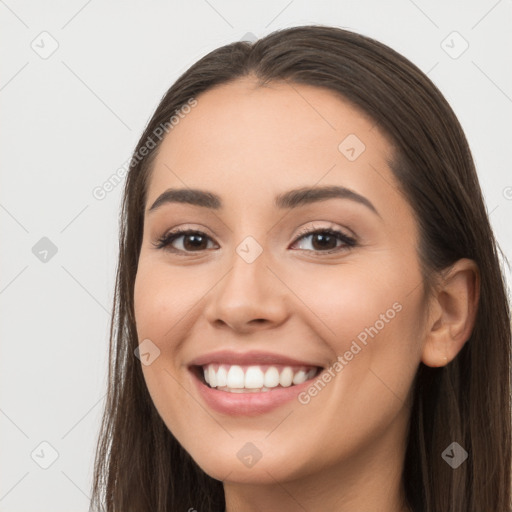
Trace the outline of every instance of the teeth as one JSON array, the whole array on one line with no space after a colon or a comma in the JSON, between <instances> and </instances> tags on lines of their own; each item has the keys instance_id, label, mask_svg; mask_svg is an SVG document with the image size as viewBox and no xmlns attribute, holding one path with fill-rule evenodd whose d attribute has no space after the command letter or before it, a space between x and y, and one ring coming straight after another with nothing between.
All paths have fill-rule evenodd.
<instances>
[{"instance_id":1,"label":"teeth","mask_svg":"<svg viewBox=\"0 0 512 512\"><path fill-rule=\"evenodd\" d=\"M216 376L216 382L217 386L222 387L227 385L227 372L225 368L221 366L218 370Z\"/></svg>"},{"instance_id":2,"label":"teeth","mask_svg":"<svg viewBox=\"0 0 512 512\"><path fill-rule=\"evenodd\" d=\"M285 367L281 373L280 376L279 381L282 387L289 387L292 383L294 375L292 369L289 367Z\"/></svg>"},{"instance_id":3,"label":"teeth","mask_svg":"<svg viewBox=\"0 0 512 512\"><path fill-rule=\"evenodd\" d=\"M231 388L244 388L244 371L240 366L234 365L230 367L230 368L227 374L227 386ZM213 369L213 366L210 366L210 377ZM216 387L215 383L211 382L210 384L212 387Z\"/></svg>"},{"instance_id":4,"label":"teeth","mask_svg":"<svg viewBox=\"0 0 512 512\"><path fill-rule=\"evenodd\" d=\"M300 371L296 373L293 377L293 379L292 383L295 385L300 384L306 381L307 379L307 372L300 370Z\"/></svg>"},{"instance_id":5,"label":"teeth","mask_svg":"<svg viewBox=\"0 0 512 512\"><path fill-rule=\"evenodd\" d=\"M209 366L208 370L209 382L212 387L216 387L217 386L216 377L216 373L213 367L214 366Z\"/></svg>"},{"instance_id":6,"label":"teeth","mask_svg":"<svg viewBox=\"0 0 512 512\"><path fill-rule=\"evenodd\" d=\"M239 365L210 364L203 367L204 380L213 388L222 388L223 391L240 392L245 392L268 391L279 386L284 387L300 384L316 376L317 372L317 368L292 367L288 366L283 367L269 366L262 367L257 365L253 365L246 367L239 366Z\"/></svg>"},{"instance_id":7,"label":"teeth","mask_svg":"<svg viewBox=\"0 0 512 512\"><path fill-rule=\"evenodd\" d=\"M263 387L264 383L264 375L261 369L257 366L252 366L247 369L245 374L244 387L250 389L258 389ZM232 386L228 384L229 387L233 387Z\"/></svg>"},{"instance_id":8,"label":"teeth","mask_svg":"<svg viewBox=\"0 0 512 512\"><path fill-rule=\"evenodd\" d=\"M276 367L269 367L266 372L264 382L265 386L269 388L273 388L279 385L279 372Z\"/></svg>"}]
</instances>

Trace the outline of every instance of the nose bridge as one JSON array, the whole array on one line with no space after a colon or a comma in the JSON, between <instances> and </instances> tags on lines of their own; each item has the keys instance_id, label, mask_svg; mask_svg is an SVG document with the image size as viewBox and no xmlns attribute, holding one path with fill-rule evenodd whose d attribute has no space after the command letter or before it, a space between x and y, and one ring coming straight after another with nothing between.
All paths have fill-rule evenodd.
<instances>
[{"instance_id":1,"label":"nose bridge","mask_svg":"<svg viewBox=\"0 0 512 512\"><path fill-rule=\"evenodd\" d=\"M245 329L251 322L259 324L263 321L273 324L282 322L286 316L285 294L285 287L281 286L267 266L269 262L268 253L269 249L264 248L253 236L246 236L234 249L228 263L230 267L228 271L213 290L207 310L208 321L215 323L224 323L235 329Z\"/></svg>"}]
</instances>

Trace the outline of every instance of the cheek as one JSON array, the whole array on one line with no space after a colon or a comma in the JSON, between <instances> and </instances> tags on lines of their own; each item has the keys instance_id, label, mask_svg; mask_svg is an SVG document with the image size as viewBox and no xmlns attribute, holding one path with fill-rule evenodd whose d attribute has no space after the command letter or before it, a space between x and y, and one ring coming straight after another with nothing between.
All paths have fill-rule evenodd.
<instances>
[{"instance_id":1,"label":"cheek","mask_svg":"<svg viewBox=\"0 0 512 512\"><path fill-rule=\"evenodd\" d=\"M332 267L318 268L310 272L307 280L294 278L292 288L308 307L308 318L312 329L321 333L331 352L331 364L340 361L333 373L344 376L335 380L343 396L353 396L360 400L373 400L388 388L405 400L421 356L423 307L422 288L416 284L422 280L413 263L407 270L395 263L391 265L380 264L376 266L340 265L336 270Z\"/></svg>"},{"instance_id":2,"label":"cheek","mask_svg":"<svg viewBox=\"0 0 512 512\"><path fill-rule=\"evenodd\" d=\"M367 265L349 263L345 265L317 267L306 272L288 272L285 278L290 287L308 308L310 319L314 320L329 339L331 345L339 352L349 349L351 339L358 339L362 342L377 330L381 333L391 330L392 325L396 326L402 323L405 303L415 299L410 293L409 278L404 278L404 272L380 265L374 268ZM414 308L420 306L411 304Z\"/></svg>"},{"instance_id":3,"label":"cheek","mask_svg":"<svg viewBox=\"0 0 512 512\"><path fill-rule=\"evenodd\" d=\"M295 284L297 293L308 306L311 311L309 318L317 332L321 332L332 353L331 373L324 375L326 384L312 385L301 398L304 408L303 425L315 435L314 445L326 444L335 458L349 447L360 447L375 436L379 436L404 408L421 357L422 323L423 305L420 286L411 292L412 273L407 276L397 268L394 273L390 267L380 274L371 271L363 272L355 266L341 268L329 278L320 275L324 269L316 275L311 274L306 282ZM319 423L329 425L333 432L345 432L345 438L328 434L317 427ZM306 413L307 408L315 409L316 415Z\"/></svg>"},{"instance_id":4,"label":"cheek","mask_svg":"<svg viewBox=\"0 0 512 512\"><path fill-rule=\"evenodd\" d=\"M140 259L134 289L134 309L139 339L148 338L157 340L172 339L175 331L179 331L181 321L200 307L200 301L207 294L209 287L207 285L209 281L205 271L190 266L179 271L171 271L167 265L158 262Z\"/></svg>"},{"instance_id":5,"label":"cheek","mask_svg":"<svg viewBox=\"0 0 512 512\"><path fill-rule=\"evenodd\" d=\"M197 416L197 405L189 399L181 384L183 377L176 355L179 351L181 341L187 338L190 318L200 305L198 302L208 289L205 284L205 280L199 276L197 271L184 272L170 271L169 266L149 258L140 257L134 288L134 308L136 327L139 343L148 339L158 347L158 356L148 365L142 364L143 375L154 405L170 430L180 438L186 431L181 418L191 418Z\"/></svg>"}]
</instances>

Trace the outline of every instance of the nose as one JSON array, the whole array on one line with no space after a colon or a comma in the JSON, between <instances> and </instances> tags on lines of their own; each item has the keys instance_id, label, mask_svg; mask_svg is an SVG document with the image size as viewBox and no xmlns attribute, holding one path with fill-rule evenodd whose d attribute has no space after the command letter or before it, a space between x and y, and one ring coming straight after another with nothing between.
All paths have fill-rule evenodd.
<instances>
[{"instance_id":1,"label":"nose","mask_svg":"<svg viewBox=\"0 0 512 512\"><path fill-rule=\"evenodd\" d=\"M264 252L255 261L248 263L235 252L231 268L227 273L214 287L208 296L209 300L205 308L205 314L209 323L218 328L229 328L240 333L245 333L279 326L288 319L289 313L286 287L276 276L276 270L267 268L267 263Z\"/></svg>"}]
</instances>

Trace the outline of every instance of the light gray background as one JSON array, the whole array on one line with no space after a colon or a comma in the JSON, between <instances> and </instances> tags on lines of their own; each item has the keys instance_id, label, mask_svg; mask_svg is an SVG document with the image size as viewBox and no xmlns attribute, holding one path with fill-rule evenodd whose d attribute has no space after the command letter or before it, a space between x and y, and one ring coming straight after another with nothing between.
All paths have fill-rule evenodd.
<instances>
[{"instance_id":1,"label":"light gray background","mask_svg":"<svg viewBox=\"0 0 512 512\"><path fill-rule=\"evenodd\" d=\"M512 254L512 177L511 173L512 95L511 52L512 0L451 1L391 0L238 2L233 0L193 0L188 2L72 0L68 2L0 0L0 49L1 155L0 219L2 232L0 259L1 356L0 361L0 429L1 435L0 512L88 510L94 448L105 394L108 332L117 258L118 212L122 185L99 201L91 193L125 163L163 93L188 66L212 49L252 33L259 37L279 28L309 23L331 24L355 30L390 45L422 68L443 92L460 119L470 143L497 238L507 255ZM45 236L57 247L57 254L49 253ZM459 57L466 40L470 47ZM48 57L55 43L59 48Z\"/></svg>"}]
</instances>

